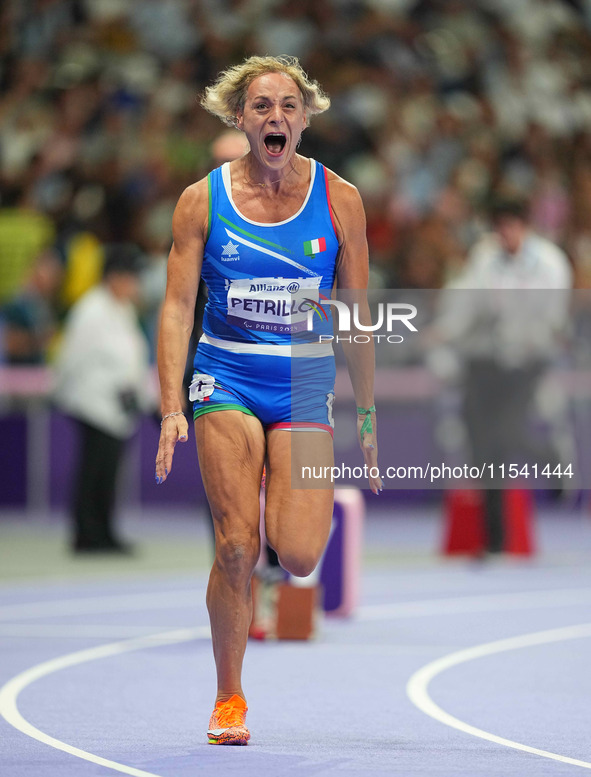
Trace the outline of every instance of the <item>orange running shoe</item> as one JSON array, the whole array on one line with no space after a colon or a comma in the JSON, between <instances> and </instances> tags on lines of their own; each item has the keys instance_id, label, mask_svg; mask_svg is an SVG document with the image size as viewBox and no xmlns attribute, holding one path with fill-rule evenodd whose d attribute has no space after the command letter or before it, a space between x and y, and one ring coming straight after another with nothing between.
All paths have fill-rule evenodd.
<instances>
[{"instance_id":1,"label":"orange running shoe","mask_svg":"<svg viewBox=\"0 0 591 777\"><path fill-rule=\"evenodd\" d=\"M250 737L250 733L245 724L246 713L248 709L244 699L235 694L229 700L217 702L209 722L208 739L210 744L233 745L246 745Z\"/></svg>"}]
</instances>

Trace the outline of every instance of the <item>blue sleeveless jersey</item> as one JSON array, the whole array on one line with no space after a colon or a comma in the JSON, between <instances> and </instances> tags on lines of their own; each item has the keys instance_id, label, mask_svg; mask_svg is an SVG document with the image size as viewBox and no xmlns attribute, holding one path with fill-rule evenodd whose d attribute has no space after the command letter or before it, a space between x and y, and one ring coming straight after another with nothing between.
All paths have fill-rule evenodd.
<instances>
[{"instance_id":1,"label":"blue sleeveless jersey","mask_svg":"<svg viewBox=\"0 0 591 777\"><path fill-rule=\"evenodd\" d=\"M284 221L270 224L256 222L241 215L232 200L229 162L209 174L209 233L204 252L202 275L208 289L208 299L203 318L203 331L209 342L226 341L244 345L244 352L257 353L257 344L267 354L276 346L283 346L301 342L318 342L318 334L333 334L330 307L317 305L321 299L329 297L334 283L336 260L339 246L331 213L325 167L311 159L311 180L305 200L298 212ZM308 331L310 315L314 318L313 332Z\"/></svg>"}]
</instances>

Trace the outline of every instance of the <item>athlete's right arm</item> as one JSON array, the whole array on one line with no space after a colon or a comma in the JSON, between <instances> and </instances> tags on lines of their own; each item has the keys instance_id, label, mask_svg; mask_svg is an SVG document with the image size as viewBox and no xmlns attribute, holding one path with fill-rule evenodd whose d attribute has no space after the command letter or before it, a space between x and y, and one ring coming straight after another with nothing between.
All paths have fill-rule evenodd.
<instances>
[{"instance_id":1,"label":"athlete's right arm","mask_svg":"<svg viewBox=\"0 0 591 777\"><path fill-rule=\"evenodd\" d=\"M189 342L194 323L194 314L208 224L208 195L207 178L185 189L179 200L173 216L173 242L168 261L166 294L161 314L157 356L161 395L161 407L162 417L167 416L162 425L155 472L157 483L163 482L171 472L174 449L177 441L187 441L188 423L184 415L177 414L183 407L182 384Z\"/></svg>"}]
</instances>

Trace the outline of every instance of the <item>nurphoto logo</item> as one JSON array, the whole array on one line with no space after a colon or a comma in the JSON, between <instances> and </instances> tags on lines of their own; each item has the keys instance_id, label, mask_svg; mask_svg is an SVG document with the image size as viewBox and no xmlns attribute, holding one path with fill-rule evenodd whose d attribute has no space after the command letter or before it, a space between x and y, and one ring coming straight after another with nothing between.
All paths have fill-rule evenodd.
<instances>
[{"instance_id":1,"label":"nurphoto logo","mask_svg":"<svg viewBox=\"0 0 591 777\"><path fill-rule=\"evenodd\" d=\"M339 335L319 334L318 342L354 342L358 343L369 342L373 339L378 342L384 341L390 343L403 343L404 337L400 334L393 334L395 325L403 325L409 332L418 332L417 328L410 321L417 316L417 308L413 304L393 302L384 303L380 302L377 306L377 319L375 323L365 325L360 322L359 311L359 303L355 302L350 310L349 305L343 301L326 298L321 293L319 302L306 297L306 301L310 306L307 316L307 331L314 331L314 316L316 315L323 321L328 321L328 316L326 308L330 306L336 310L337 318L337 329L339 333L355 331L355 335Z\"/></svg>"}]
</instances>

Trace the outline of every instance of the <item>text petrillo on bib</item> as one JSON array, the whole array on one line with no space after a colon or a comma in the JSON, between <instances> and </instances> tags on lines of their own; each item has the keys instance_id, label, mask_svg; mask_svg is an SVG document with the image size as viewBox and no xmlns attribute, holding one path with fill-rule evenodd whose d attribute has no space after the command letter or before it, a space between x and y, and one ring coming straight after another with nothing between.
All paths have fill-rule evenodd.
<instances>
[{"instance_id":1,"label":"text petrillo on bib","mask_svg":"<svg viewBox=\"0 0 591 777\"><path fill-rule=\"evenodd\" d=\"M253 279L238 279L230 281L227 293L227 319L228 323L245 329L286 334L306 331L311 301L318 302L321 277L297 278L282 278L264 277Z\"/></svg>"}]
</instances>

